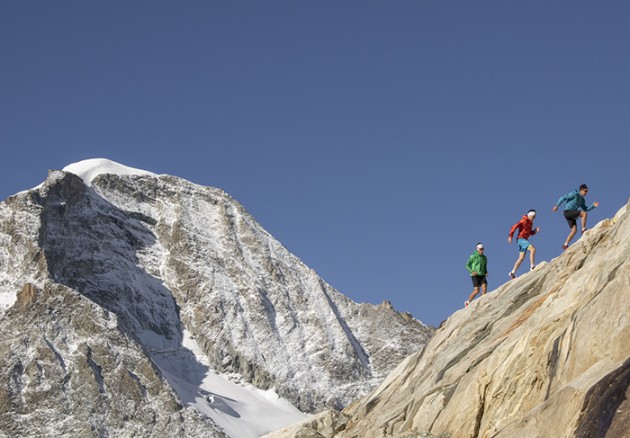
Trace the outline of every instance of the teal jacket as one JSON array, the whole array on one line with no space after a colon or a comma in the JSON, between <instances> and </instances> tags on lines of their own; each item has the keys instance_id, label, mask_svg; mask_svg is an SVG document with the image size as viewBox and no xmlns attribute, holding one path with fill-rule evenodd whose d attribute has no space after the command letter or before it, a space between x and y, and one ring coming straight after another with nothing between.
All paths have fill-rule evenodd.
<instances>
[{"instance_id":1,"label":"teal jacket","mask_svg":"<svg viewBox=\"0 0 630 438\"><path fill-rule=\"evenodd\" d=\"M479 254L476 250L469 258L467 264L466 262L466 267L472 277L474 271L476 275L483 276L487 275L487 257L483 254Z\"/></svg>"},{"instance_id":2,"label":"teal jacket","mask_svg":"<svg viewBox=\"0 0 630 438\"><path fill-rule=\"evenodd\" d=\"M559 198L558 203L557 201L556 206L560 206L562 203L566 202L565 210L579 210L580 208L585 211L589 211L593 209L595 205L586 206L585 199L579 192L577 189Z\"/></svg>"}]
</instances>

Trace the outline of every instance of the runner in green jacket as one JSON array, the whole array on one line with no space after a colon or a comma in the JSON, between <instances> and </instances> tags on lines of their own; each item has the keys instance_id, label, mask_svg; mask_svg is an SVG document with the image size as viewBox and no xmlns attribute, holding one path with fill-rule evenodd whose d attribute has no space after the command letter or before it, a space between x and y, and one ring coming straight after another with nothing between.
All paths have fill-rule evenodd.
<instances>
[{"instance_id":1,"label":"runner in green jacket","mask_svg":"<svg viewBox=\"0 0 630 438\"><path fill-rule=\"evenodd\" d=\"M484 247L482 243L477 243L475 252L469 257L466 267L471 277L473 284L473 290L469 297L465 302L466 308L479 292L480 287L483 295L485 295L487 291L487 280L486 278L488 274L487 267L487 258L484 253Z\"/></svg>"}]
</instances>

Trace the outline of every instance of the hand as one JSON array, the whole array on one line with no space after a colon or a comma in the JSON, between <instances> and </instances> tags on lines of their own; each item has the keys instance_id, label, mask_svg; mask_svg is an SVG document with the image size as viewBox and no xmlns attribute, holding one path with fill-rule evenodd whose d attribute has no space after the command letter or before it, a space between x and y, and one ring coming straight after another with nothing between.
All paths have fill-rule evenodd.
<instances>
[{"instance_id":1,"label":"hand","mask_svg":"<svg viewBox=\"0 0 630 438\"><path fill-rule=\"evenodd\" d=\"M593 205L595 206L593 207L598 207L599 206L599 202L595 202Z\"/></svg>"},{"instance_id":2,"label":"hand","mask_svg":"<svg viewBox=\"0 0 630 438\"><path fill-rule=\"evenodd\" d=\"M472 272L472 276L477 276L477 273L476 272Z\"/></svg>"},{"instance_id":3,"label":"hand","mask_svg":"<svg viewBox=\"0 0 630 438\"><path fill-rule=\"evenodd\" d=\"M537 234L540 230L540 227L536 227L535 231L536 231Z\"/></svg>"},{"instance_id":4,"label":"hand","mask_svg":"<svg viewBox=\"0 0 630 438\"><path fill-rule=\"evenodd\" d=\"M511 244L512 242L512 237L508 237L508 243Z\"/></svg>"},{"instance_id":5,"label":"hand","mask_svg":"<svg viewBox=\"0 0 630 438\"><path fill-rule=\"evenodd\" d=\"M553 212L556 212L558 210L558 206L556 205L554 205L554 207L552 209Z\"/></svg>"}]
</instances>

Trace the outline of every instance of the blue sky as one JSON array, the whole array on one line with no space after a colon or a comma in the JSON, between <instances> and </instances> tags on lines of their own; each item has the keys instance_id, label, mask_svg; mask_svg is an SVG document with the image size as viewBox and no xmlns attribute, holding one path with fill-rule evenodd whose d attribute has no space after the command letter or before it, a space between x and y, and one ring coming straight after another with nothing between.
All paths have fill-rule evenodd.
<instances>
[{"instance_id":1,"label":"blue sky","mask_svg":"<svg viewBox=\"0 0 630 438\"><path fill-rule=\"evenodd\" d=\"M356 301L378 303L386 299L424 322L436 325L462 306L472 287L464 265L478 240L485 242L490 269L489 290L504 283L517 255L516 245L507 244L508 229L530 208L537 208L541 233L533 238L541 261L559 256L568 228L561 215L550 211L558 197L586 182L591 189L586 201L601 203L589 216L590 225L612 215L629 200L630 76L630 2L543 1L187 1L60 1L1 2L0 9L0 142L2 149L0 199L41 183L49 169L60 169L81 159L104 157L132 167L179 176L199 184L222 188L239 201L273 235L338 290Z\"/></svg>"}]
</instances>

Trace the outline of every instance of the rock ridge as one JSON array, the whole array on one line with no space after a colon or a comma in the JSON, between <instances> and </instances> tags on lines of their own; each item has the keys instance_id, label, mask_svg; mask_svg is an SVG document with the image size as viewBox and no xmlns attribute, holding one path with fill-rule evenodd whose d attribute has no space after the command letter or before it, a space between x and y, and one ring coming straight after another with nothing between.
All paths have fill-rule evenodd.
<instances>
[{"instance_id":1,"label":"rock ridge","mask_svg":"<svg viewBox=\"0 0 630 438\"><path fill-rule=\"evenodd\" d=\"M342 437L389 437L442 436L452 438L513 438L630 437L630 364L630 347L626 341L630 333L628 306L630 299L630 215L627 204L612 218L601 221L559 257L529 273L507 283L452 315L438 330L423 350L408 357L369 395L356 401L343 410L344 416L333 431L320 427L316 417L307 424L291 426L265 436L270 438L306 436Z\"/></svg>"}]
</instances>

